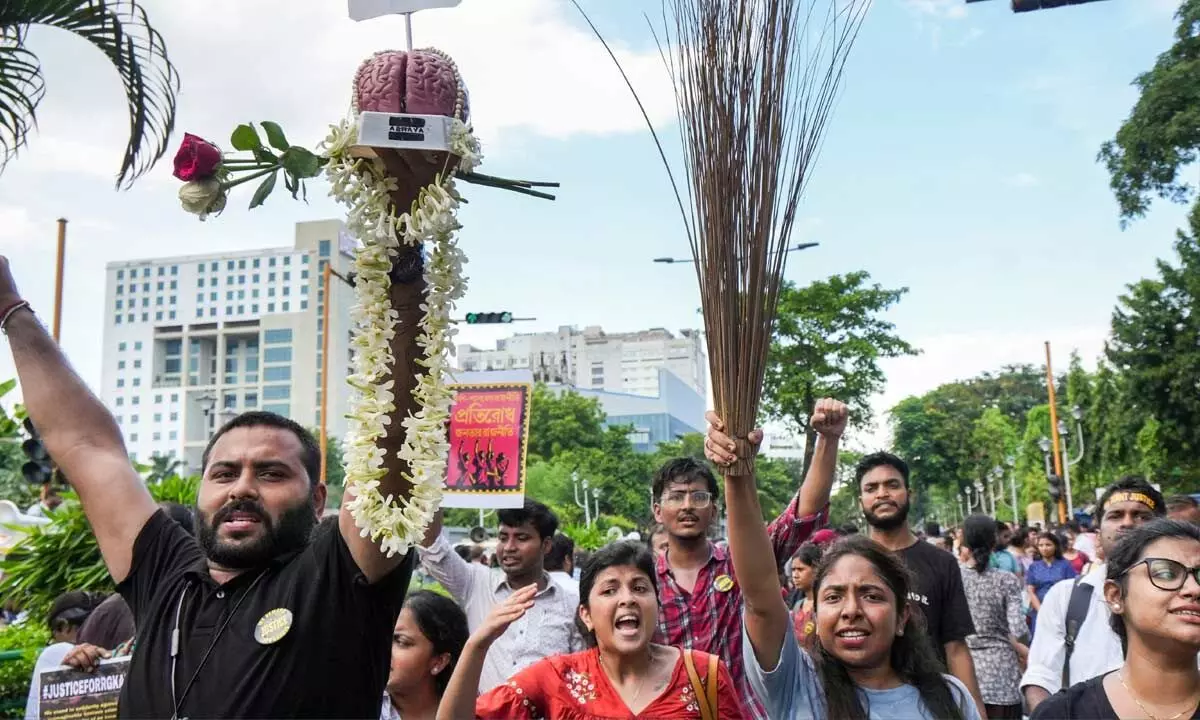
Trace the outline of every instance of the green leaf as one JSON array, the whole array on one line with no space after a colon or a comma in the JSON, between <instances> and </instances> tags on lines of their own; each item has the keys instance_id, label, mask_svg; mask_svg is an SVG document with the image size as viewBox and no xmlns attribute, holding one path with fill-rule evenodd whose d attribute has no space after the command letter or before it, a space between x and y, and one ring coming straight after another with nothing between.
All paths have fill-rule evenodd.
<instances>
[{"instance_id":1,"label":"green leaf","mask_svg":"<svg viewBox=\"0 0 1200 720\"><path fill-rule=\"evenodd\" d=\"M256 190L253 196L249 207L252 209L263 204L268 195L273 191L278 173L277 171L265 177L263 181Z\"/></svg>"},{"instance_id":2,"label":"green leaf","mask_svg":"<svg viewBox=\"0 0 1200 720\"><path fill-rule=\"evenodd\" d=\"M315 177L320 173L322 164L321 158L305 148L298 146L293 146L284 153L281 160L283 167L288 171L300 179Z\"/></svg>"},{"instance_id":3,"label":"green leaf","mask_svg":"<svg viewBox=\"0 0 1200 720\"><path fill-rule=\"evenodd\" d=\"M260 149L263 145L257 131L252 124L243 124L236 127L231 136L231 144L236 150L243 151L250 151Z\"/></svg>"},{"instance_id":4,"label":"green leaf","mask_svg":"<svg viewBox=\"0 0 1200 720\"><path fill-rule=\"evenodd\" d=\"M300 181L292 174L285 171L285 187L292 195L293 199L297 199L299 194L300 186Z\"/></svg>"},{"instance_id":5,"label":"green leaf","mask_svg":"<svg viewBox=\"0 0 1200 720\"><path fill-rule=\"evenodd\" d=\"M281 128L277 123L270 121L262 121L261 124L267 136L268 141L271 146L282 152L287 151L290 146Z\"/></svg>"},{"instance_id":6,"label":"green leaf","mask_svg":"<svg viewBox=\"0 0 1200 720\"><path fill-rule=\"evenodd\" d=\"M279 164L279 158L272 152L264 147L253 149L253 154L258 161L265 164L275 165Z\"/></svg>"}]
</instances>

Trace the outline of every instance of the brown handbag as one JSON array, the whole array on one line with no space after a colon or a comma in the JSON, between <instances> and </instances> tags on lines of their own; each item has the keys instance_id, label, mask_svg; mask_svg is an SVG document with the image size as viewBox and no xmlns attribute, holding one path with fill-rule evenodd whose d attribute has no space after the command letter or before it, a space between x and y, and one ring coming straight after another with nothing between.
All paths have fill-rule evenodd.
<instances>
[{"instance_id":1,"label":"brown handbag","mask_svg":"<svg viewBox=\"0 0 1200 720\"><path fill-rule=\"evenodd\" d=\"M703 682L697 671L691 649L683 651L684 661L688 676L699 706L702 720L719 720L717 697L717 680L719 659L715 654L709 655L708 672Z\"/></svg>"}]
</instances>

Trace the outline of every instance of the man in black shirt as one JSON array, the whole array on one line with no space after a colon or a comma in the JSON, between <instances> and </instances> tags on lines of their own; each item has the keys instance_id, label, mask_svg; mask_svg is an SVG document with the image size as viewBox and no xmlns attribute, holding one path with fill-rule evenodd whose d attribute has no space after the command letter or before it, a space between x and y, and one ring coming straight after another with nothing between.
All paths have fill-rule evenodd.
<instances>
[{"instance_id":1,"label":"man in black shirt","mask_svg":"<svg viewBox=\"0 0 1200 720\"><path fill-rule=\"evenodd\" d=\"M973 661L965 640L974 630L958 564L953 555L917 538L906 524L911 499L908 465L900 458L884 451L864 456L855 469L860 493L860 503L872 540L901 556L916 580L915 590L910 591L909 602L924 614L926 628L940 658L945 662L949 672L963 682L972 693L982 716L987 716L978 688Z\"/></svg>"},{"instance_id":2,"label":"man in black shirt","mask_svg":"<svg viewBox=\"0 0 1200 720\"><path fill-rule=\"evenodd\" d=\"M372 540L361 537L344 503L337 531L308 538L323 508L327 491L319 481L319 450L311 435L292 421L269 413L245 413L218 430L204 453L204 472L197 501L196 538L158 509L127 456L118 424L71 368L57 346L19 296L5 259L0 257L0 328L8 334L26 406L49 452L77 492L112 577L134 613L137 629L135 648L119 706L122 718L216 717L378 718L390 660L391 632L402 605L415 555L386 557ZM403 497L407 491L397 473L382 478L380 492Z\"/></svg>"}]
</instances>

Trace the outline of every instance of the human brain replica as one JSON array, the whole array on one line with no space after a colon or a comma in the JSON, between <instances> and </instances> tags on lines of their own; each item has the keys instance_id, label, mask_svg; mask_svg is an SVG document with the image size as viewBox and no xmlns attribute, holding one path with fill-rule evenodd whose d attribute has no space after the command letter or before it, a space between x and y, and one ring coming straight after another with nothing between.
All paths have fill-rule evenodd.
<instances>
[{"instance_id":1,"label":"human brain replica","mask_svg":"<svg viewBox=\"0 0 1200 720\"><path fill-rule=\"evenodd\" d=\"M354 103L356 112L378 112L449 116L466 123L469 118L469 105L466 89L454 61L444 52L434 49L421 49L408 51L385 51L377 53L360 65L354 80Z\"/></svg>"}]
</instances>

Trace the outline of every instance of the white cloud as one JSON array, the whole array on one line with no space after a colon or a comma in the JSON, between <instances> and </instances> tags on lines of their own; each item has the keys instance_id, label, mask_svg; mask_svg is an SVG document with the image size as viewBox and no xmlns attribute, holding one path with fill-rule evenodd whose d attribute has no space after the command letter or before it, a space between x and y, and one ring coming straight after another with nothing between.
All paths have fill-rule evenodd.
<instances>
[{"instance_id":1,"label":"white cloud","mask_svg":"<svg viewBox=\"0 0 1200 720\"><path fill-rule=\"evenodd\" d=\"M937 335L914 339L912 343L923 351L919 356L885 360L880 363L888 377L886 390L874 398L871 404L876 420L876 427L872 432L856 434L848 440L852 446L874 449L889 446L890 440L887 412L905 397L922 394L944 384L973 377L985 372L996 372L1006 365L1026 363L1041 367L1045 364L1045 341L1051 341L1054 371L1057 375L1066 371L1071 351L1078 351L1085 366L1092 368L1101 353L1109 329L1105 326L1089 327L1046 327L1037 331L1009 332L983 331Z\"/></svg>"},{"instance_id":2,"label":"white cloud","mask_svg":"<svg viewBox=\"0 0 1200 720\"><path fill-rule=\"evenodd\" d=\"M10 205L0 205L0 247L7 251L31 242L35 233L35 223L25 207Z\"/></svg>"},{"instance_id":3,"label":"white cloud","mask_svg":"<svg viewBox=\"0 0 1200 720\"><path fill-rule=\"evenodd\" d=\"M967 17L967 10L963 0L904 0L904 5L911 10L923 15L944 19L961 19Z\"/></svg>"}]
</instances>

